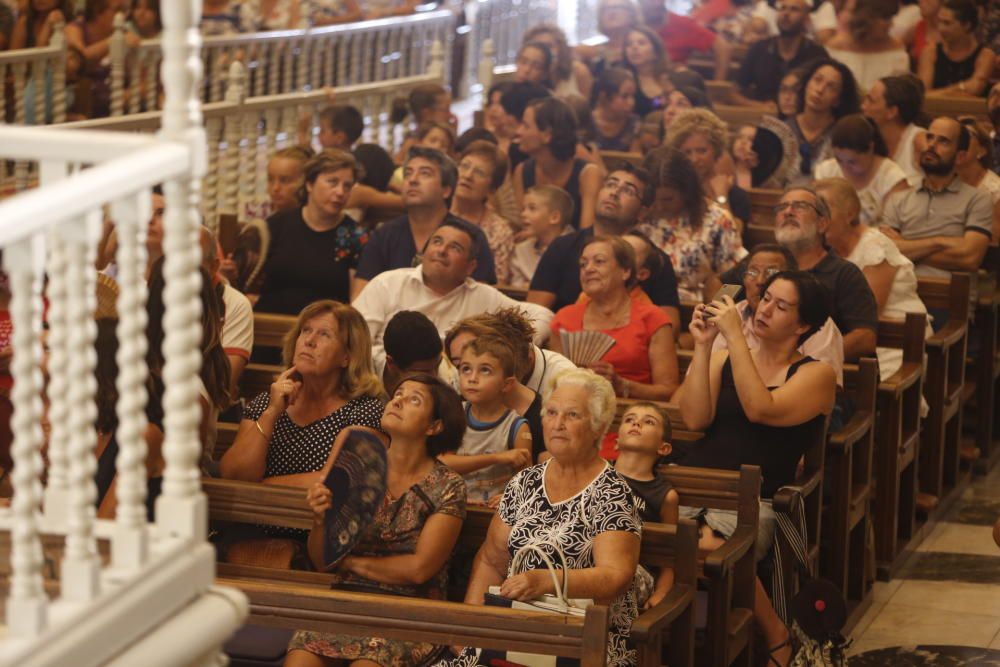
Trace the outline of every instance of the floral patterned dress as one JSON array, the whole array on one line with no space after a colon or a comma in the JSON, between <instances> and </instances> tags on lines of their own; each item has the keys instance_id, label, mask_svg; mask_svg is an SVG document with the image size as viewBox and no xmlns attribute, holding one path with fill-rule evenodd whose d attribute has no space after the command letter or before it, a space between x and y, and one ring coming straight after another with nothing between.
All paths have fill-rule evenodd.
<instances>
[{"instance_id":1,"label":"floral patterned dress","mask_svg":"<svg viewBox=\"0 0 1000 667\"><path fill-rule=\"evenodd\" d=\"M352 551L352 555L382 557L413 554L422 529L430 516L440 513L464 520L466 512L466 488L462 477L436 460L434 466L424 479L411 487L398 499L387 493L371 525ZM322 656L347 660L370 660L384 667L406 667L419 664L437 648L434 644L306 631L299 631L294 635L288 650L300 649ZM386 584L350 574L342 579L346 585L354 584L376 589L387 594L440 600L446 598L448 562L424 584L412 586Z\"/></svg>"},{"instance_id":2,"label":"floral patterned dress","mask_svg":"<svg viewBox=\"0 0 1000 667\"><path fill-rule=\"evenodd\" d=\"M498 509L498 515L511 529L508 546L512 558L517 551L530 544L539 546L555 562L559 562L555 549L561 550L570 569L584 569L594 567L593 540L597 535L610 531L624 531L641 537L641 523L634 498L627 484L609 464L582 492L557 504L550 501L544 488L544 478L549 462L520 471L508 484ZM607 663L609 667L624 667L636 664L636 653L627 646L631 623L639 612L634 583L625 593L611 603ZM542 569L546 567L537 554L529 552L524 562L524 569Z\"/></svg>"},{"instance_id":3,"label":"floral patterned dress","mask_svg":"<svg viewBox=\"0 0 1000 667\"><path fill-rule=\"evenodd\" d=\"M495 267L498 284L505 285L510 284L511 274L511 260L514 249L514 233L509 223L491 207L487 206L485 213L480 224L481 228L486 236L488 244L494 258Z\"/></svg>"},{"instance_id":4,"label":"floral patterned dress","mask_svg":"<svg viewBox=\"0 0 1000 667\"><path fill-rule=\"evenodd\" d=\"M708 208L700 227L695 228L686 217L675 220L663 219L641 225L640 230L649 237L652 242L670 257L677 278L679 295L681 299L701 301L704 282L709 274L719 274L727 270L740 260L744 252L734 219L728 211L713 203Z\"/></svg>"}]
</instances>

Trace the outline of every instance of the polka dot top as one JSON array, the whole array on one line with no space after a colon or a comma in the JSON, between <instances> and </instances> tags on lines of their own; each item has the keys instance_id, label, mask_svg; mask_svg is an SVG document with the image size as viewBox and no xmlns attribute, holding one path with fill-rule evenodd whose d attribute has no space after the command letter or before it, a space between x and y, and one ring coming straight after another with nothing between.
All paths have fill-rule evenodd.
<instances>
[{"instance_id":1,"label":"polka dot top","mask_svg":"<svg viewBox=\"0 0 1000 667\"><path fill-rule=\"evenodd\" d=\"M325 464L335 439L343 428L356 425L379 429L383 406L377 397L362 396L352 400L326 416L304 426L299 426L291 420L286 412L282 412L275 424L267 456L264 476L269 477L318 471ZM258 420L269 404L269 392L262 392L245 408L244 419Z\"/></svg>"}]
</instances>

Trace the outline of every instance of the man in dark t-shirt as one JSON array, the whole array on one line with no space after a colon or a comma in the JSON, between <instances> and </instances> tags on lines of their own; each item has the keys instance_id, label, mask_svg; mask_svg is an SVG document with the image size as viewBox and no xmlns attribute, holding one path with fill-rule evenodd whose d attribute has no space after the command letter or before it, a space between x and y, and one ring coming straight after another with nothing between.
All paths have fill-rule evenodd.
<instances>
[{"instance_id":1,"label":"man in dark t-shirt","mask_svg":"<svg viewBox=\"0 0 1000 667\"><path fill-rule=\"evenodd\" d=\"M598 194L594 226L559 237L553 241L542 256L530 285L527 301L547 307L554 311L576 302L581 292L579 258L583 247L593 235L623 235L635 228L641 213L653 200L653 188L647 172L643 169L629 165L623 165L607 176ZM665 310L674 324L679 322L679 302L676 279L670 259L664 254L662 263L663 269L639 284L653 303Z\"/></svg>"},{"instance_id":2,"label":"man in dark t-shirt","mask_svg":"<svg viewBox=\"0 0 1000 667\"><path fill-rule=\"evenodd\" d=\"M367 283L380 273L394 269L414 267L420 264L424 247L432 234L444 220L454 218L448 211L448 205L457 181L457 167L449 157L434 149L416 146L411 148L404 166L403 201L407 211L405 215L382 225L372 232L360 256L355 277L352 282L351 295L353 301ZM491 284L497 283L494 260L482 228L473 225L477 238L479 250L473 275L474 280Z\"/></svg>"}]
</instances>

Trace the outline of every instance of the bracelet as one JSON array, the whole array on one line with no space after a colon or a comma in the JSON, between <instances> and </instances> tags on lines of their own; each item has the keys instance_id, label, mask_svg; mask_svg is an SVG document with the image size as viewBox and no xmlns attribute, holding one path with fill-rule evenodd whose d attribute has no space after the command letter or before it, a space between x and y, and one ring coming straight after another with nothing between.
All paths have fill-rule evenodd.
<instances>
[{"instance_id":1,"label":"bracelet","mask_svg":"<svg viewBox=\"0 0 1000 667\"><path fill-rule=\"evenodd\" d=\"M259 420L254 420L254 423L257 429L261 436L265 438L267 440L269 440L269 436L265 433L263 429L259 423Z\"/></svg>"}]
</instances>

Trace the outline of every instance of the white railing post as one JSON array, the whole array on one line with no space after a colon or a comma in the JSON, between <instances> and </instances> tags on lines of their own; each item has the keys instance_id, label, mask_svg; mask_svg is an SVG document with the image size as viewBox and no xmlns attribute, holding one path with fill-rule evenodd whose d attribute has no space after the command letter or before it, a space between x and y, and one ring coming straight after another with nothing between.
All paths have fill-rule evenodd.
<instances>
[{"instance_id":1,"label":"white railing post","mask_svg":"<svg viewBox=\"0 0 1000 667\"><path fill-rule=\"evenodd\" d=\"M119 399L116 407L118 420L116 437L120 449L116 462L117 479L116 492L117 501L115 530L112 544L112 565L127 571L140 570L148 556L146 444L145 440L147 393L146 282L145 275L147 256L145 241L147 222L152 216L151 193L141 192L129 200L116 202L112 210L118 232L118 246L116 258L120 291L117 305L118 319L117 330L118 348L116 360L119 373L116 383Z\"/></svg>"},{"instance_id":2,"label":"white railing post","mask_svg":"<svg viewBox=\"0 0 1000 667\"><path fill-rule=\"evenodd\" d=\"M100 561L97 554L94 530L96 489L94 479L96 460L92 452L97 439L94 424L96 413L95 403L96 381L94 377L96 325L93 318L96 281L96 276L89 250L91 238L90 228L100 227L102 212L98 209L86 217L60 227L64 242L67 306L66 317L70 325L68 329L69 425L69 504L65 554L61 569L61 592L65 599L81 602L91 601L100 591Z\"/></svg>"},{"instance_id":3,"label":"white railing post","mask_svg":"<svg viewBox=\"0 0 1000 667\"><path fill-rule=\"evenodd\" d=\"M52 63L52 123L61 123L65 121L66 113L66 45L63 30L64 26L62 22L58 22L53 28L52 38L50 44L58 49L58 53Z\"/></svg>"},{"instance_id":4,"label":"white railing post","mask_svg":"<svg viewBox=\"0 0 1000 667\"><path fill-rule=\"evenodd\" d=\"M164 57L161 69L166 96L161 135L164 139L185 143L192 152L192 169L189 179L168 180L164 185L166 207L164 220L165 280L165 339L163 343L165 366L163 370L165 419L163 491L156 504L156 522L161 530L185 539L203 540L207 532L207 503L199 485L199 425L201 413L198 397L201 360L200 245L198 241L198 226L200 189L206 166L205 132L202 123L199 88L202 71L199 57L201 38L198 27L201 3L197 0L164 3L161 7L164 29L162 35Z\"/></svg>"},{"instance_id":5,"label":"white railing post","mask_svg":"<svg viewBox=\"0 0 1000 667\"><path fill-rule=\"evenodd\" d=\"M125 16L120 12L115 14L114 21L114 27L110 45L111 75L110 93L111 97L110 106L110 116L121 116L124 112L124 91L126 50L124 26L125 22Z\"/></svg>"},{"instance_id":6,"label":"white railing post","mask_svg":"<svg viewBox=\"0 0 1000 667\"><path fill-rule=\"evenodd\" d=\"M42 413L39 397L41 349L40 344L41 266L36 239L30 239L5 249L4 264L9 276L12 295L10 306L13 328L13 356L11 370L14 379L12 429L13 433L12 454L14 468L11 474L13 488L12 509L10 592L6 604L6 623L11 637L32 637L38 635L47 625L47 597L43 589L42 564L42 550L38 526L42 466L40 452L43 439L40 424Z\"/></svg>"},{"instance_id":7,"label":"white railing post","mask_svg":"<svg viewBox=\"0 0 1000 667\"><path fill-rule=\"evenodd\" d=\"M483 43L482 56L479 62L477 75L477 79L481 88L481 93L484 106L488 101L486 97L490 88L493 84L493 72L495 65L496 49L492 39L487 38Z\"/></svg>"},{"instance_id":8,"label":"white railing post","mask_svg":"<svg viewBox=\"0 0 1000 667\"><path fill-rule=\"evenodd\" d=\"M435 40L432 45L430 62L427 71L428 74L434 77L443 83L445 79L444 64L444 55L443 46L440 41Z\"/></svg>"}]
</instances>

